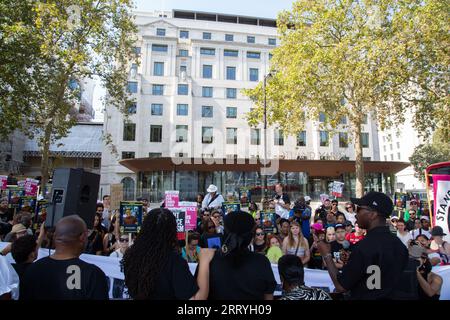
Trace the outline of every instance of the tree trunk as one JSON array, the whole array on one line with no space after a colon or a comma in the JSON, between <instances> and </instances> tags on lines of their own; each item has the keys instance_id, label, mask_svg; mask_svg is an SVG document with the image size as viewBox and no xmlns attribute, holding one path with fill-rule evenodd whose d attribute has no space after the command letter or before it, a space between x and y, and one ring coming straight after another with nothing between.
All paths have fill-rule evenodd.
<instances>
[{"instance_id":1,"label":"tree trunk","mask_svg":"<svg viewBox=\"0 0 450 320\"><path fill-rule=\"evenodd\" d=\"M42 140L41 153L42 154L41 161L41 193L44 197L45 195L45 187L49 179L49 150L50 146L51 130L51 123L49 123L46 127L44 132L44 136Z\"/></svg>"},{"instance_id":2,"label":"tree trunk","mask_svg":"<svg viewBox=\"0 0 450 320\"><path fill-rule=\"evenodd\" d=\"M362 150L361 135L361 121L356 122L358 123L353 123L354 146L355 152L355 163L356 185L356 197L362 197L364 193L364 188L365 184L364 177L363 149Z\"/></svg>"}]
</instances>

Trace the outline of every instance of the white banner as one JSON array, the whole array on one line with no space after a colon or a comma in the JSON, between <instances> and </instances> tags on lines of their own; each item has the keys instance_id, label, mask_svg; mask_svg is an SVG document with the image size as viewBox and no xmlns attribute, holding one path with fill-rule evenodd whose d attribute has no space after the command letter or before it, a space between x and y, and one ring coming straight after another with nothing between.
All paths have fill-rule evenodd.
<instances>
[{"instance_id":1,"label":"white banner","mask_svg":"<svg viewBox=\"0 0 450 320\"><path fill-rule=\"evenodd\" d=\"M113 295L113 290L117 290L118 286L113 282L119 282L116 280L124 280L124 275L120 267L120 258L100 256L85 254L81 254L80 259L88 263L97 265L110 279L110 298L118 298L117 293ZM333 292L334 286L327 271L310 269L305 268L305 284L310 287L328 288L330 292ZM433 267L433 272L439 274L443 279L443 285L441 291L441 300L450 300L450 266L443 266L439 267ZM278 271L278 267L276 264L272 264L272 268L277 284L281 284ZM38 259L42 258L49 255L49 250L45 249L40 249L39 252ZM194 274L198 264L193 263L189 263L190 271ZM9 253L6 257L10 263L14 263L13 257ZM0 251L8 244L6 242L0 242ZM276 290L275 295L279 295L282 293Z\"/></svg>"},{"instance_id":2,"label":"white banner","mask_svg":"<svg viewBox=\"0 0 450 320\"><path fill-rule=\"evenodd\" d=\"M450 211L450 176L446 175L433 175L433 185L435 192L435 225L442 227L443 231L447 236L443 237L444 241L450 242L450 231L449 227Z\"/></svg>"}]
</instances>

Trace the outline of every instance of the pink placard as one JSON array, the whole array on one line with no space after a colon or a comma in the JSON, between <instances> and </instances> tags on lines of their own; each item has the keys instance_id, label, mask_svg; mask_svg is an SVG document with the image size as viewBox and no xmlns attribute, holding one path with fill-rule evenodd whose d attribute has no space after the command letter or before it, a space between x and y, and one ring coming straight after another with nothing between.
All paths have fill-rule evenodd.
<instances>
[{"instance_id":1,"label":"pink placard","mask_svg":"<svg viewBox=\"0 0 450 320\"><path fill-rule=\"evenodd\" d=\"M7 188L7 176L0 176L0 189L2 190L6 190Z\"/></svg>"},{"instance_id":2,"label":"pink placard","mask_svg":"<svg viewBox=\"0 0 450 320\"><path fill-rule=\"evenodd\" d=\"M179 205L179 191L166 191L165 194L165 207L168 208L177 208Z\"/></svg>"},{"instance_id":3,"label":"pink placard","mask_svg":"<svg viewBox=\"0 0 450 320\"><path fill-rule=\"evenodd\" d=\"M179 206L180 208L184 208L186 212L185 219L185 229L186 231L190 230L194 230L197 226L197 203L195 202L179 202Z\"/></svg>"},{"instance_id":4,"label":"pink placard","mask_svg":"<svg viewBox=\"0 0 450 320\"><path fill-rule=\"evenodd\" d=\"M38 185L39 182L40 181L28 178L25 181L24 190L25 188L25 195L28 196L35 196L37 195Z\"/></svg>"}]
</instances>

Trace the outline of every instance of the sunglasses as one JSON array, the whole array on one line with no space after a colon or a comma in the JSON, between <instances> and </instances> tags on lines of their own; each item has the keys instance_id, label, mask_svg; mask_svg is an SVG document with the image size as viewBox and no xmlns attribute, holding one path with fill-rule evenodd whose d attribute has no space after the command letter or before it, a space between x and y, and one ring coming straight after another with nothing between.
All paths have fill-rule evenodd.
<instances>
[{"instance_id":1,"label":"sunglasses","mask_svg":"<svg viewBox=\"0 0 450 320\"><path fill-rule=\"evenodd\" d=\"M264 233L256 233L256 236L260 236L264 235Z\"/></svg>"},{"instance_id":2,"label":"sunglasses","mask_svg":"<svg viewBox=\"0 0 450 320\"><path fill-rule=\"evenodd\" d=\"M128 238L124 239L126 238L122 238L118 241L123 242L129 242L129 239Z\"/></svg>"},{"instance_id":3,"label":"sunglasses","mask_svg":"<svg viewBox=\"0 0 450 320\"><path fill-rule=\"evenodd\" d=\"M353 209L351 208L353 207L350 206L346 207L346 209Z\"/></svg>"},{"instance_id":4,"label":"sunglasses","mask_svg":"<svg viewBox=\"0 0 450 320\"><path fill-rule=\"evenodd\" d=\"M215 229L215 226L208 226L208 229Z\"/></svg>"}]
</instances>

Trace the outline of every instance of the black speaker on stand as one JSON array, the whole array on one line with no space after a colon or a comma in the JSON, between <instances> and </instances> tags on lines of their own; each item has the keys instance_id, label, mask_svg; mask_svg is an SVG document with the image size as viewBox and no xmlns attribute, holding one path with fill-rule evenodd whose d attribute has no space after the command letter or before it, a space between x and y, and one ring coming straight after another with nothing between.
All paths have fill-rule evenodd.
<instances>
[{"instance_id":1,"label":"black speaker on stand","mask_svg":"<svg viewBox=\"0 0 450 320\"><path fill-rule=\"evenodd\" d=\"M95 217L100 178L100 175L84 171L82 168L72 169L74 168L58 168L54 170L52 187L51 192L51 202L48 207L45 227L54 227L59 220L64 217L75 214L80 216L86 223L88 229L92 229Z\"/></svg>"}]
</instances>

